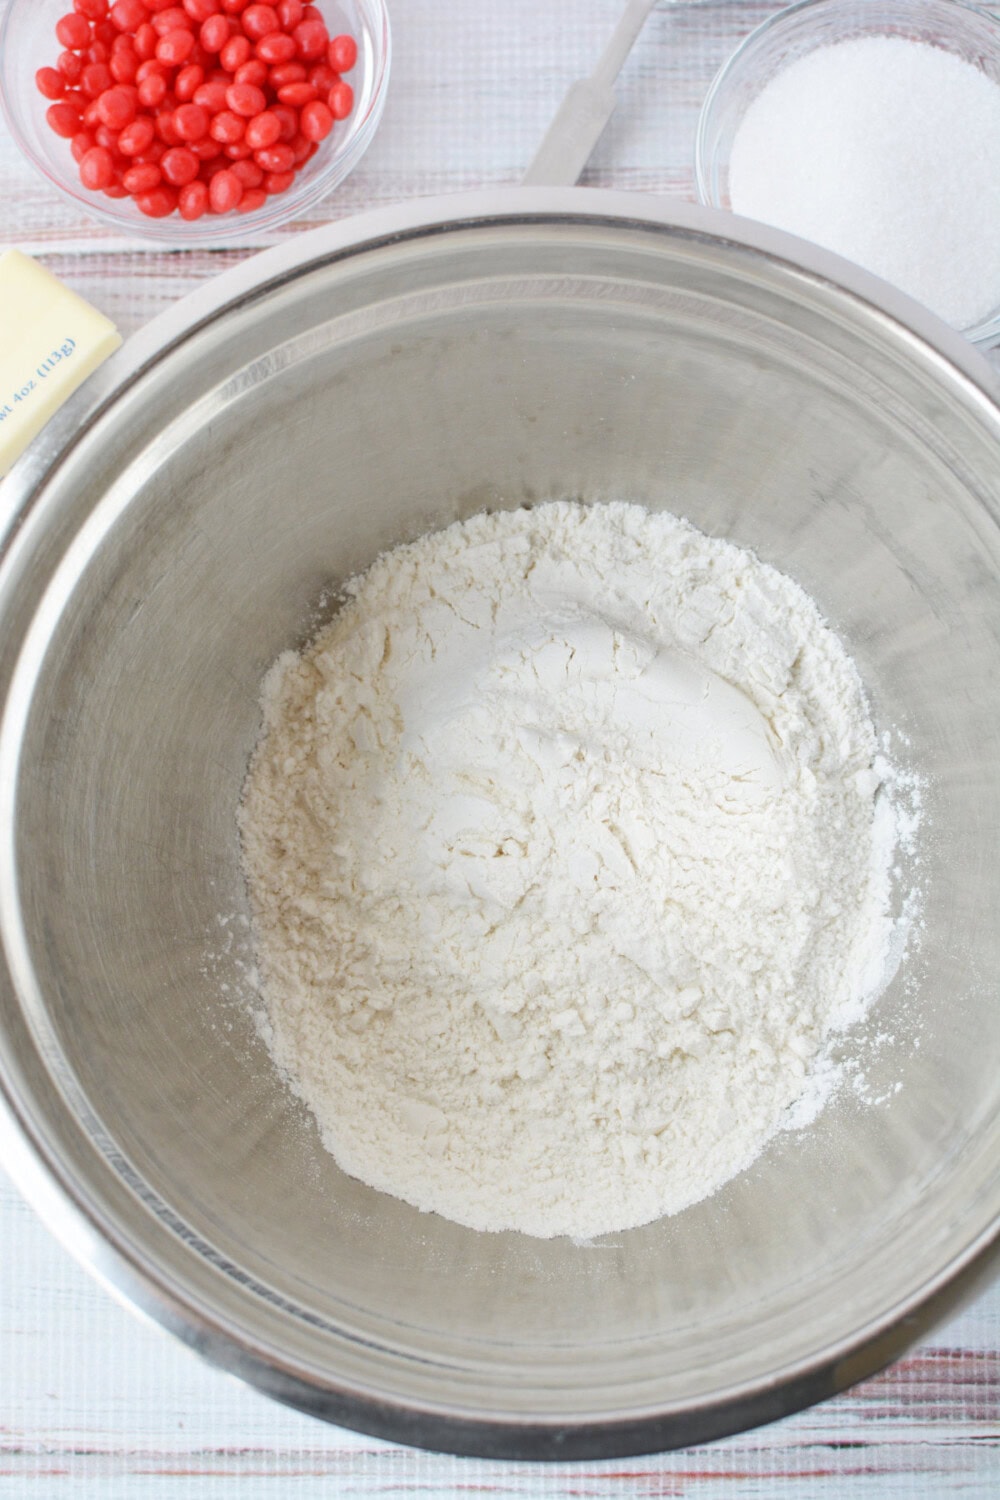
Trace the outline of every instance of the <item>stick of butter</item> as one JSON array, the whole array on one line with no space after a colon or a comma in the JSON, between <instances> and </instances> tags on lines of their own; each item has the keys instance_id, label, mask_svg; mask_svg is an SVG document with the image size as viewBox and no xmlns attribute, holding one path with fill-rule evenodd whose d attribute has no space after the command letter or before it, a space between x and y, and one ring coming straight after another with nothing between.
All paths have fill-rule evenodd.
<instances>
[{"instance_id":1,"label":"stick of butter","mask_svg":"<svg viewBox=\"0 0 1000 1500\"><path fill-rule=\"evenodd\" d=\"M123 341L112 323L40 265L19 251L10 250L0 255L0 478L4 475L57 409Z\"/></svg>"}]
</instances>

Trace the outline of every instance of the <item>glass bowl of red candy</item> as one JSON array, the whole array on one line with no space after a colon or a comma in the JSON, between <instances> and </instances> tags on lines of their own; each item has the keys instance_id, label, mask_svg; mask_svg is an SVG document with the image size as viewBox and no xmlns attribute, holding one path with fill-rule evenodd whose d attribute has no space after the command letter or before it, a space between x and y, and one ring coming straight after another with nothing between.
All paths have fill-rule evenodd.
<instances>
[{"instance_id":1,"label":"glass bowl of red candy","mask_svg":"<svg viewBox=\"0 0 1000 1500\"><path fill-rule=\"evenodd\" d=\"M0 24L0 99L12 135L28 159L53 185L118 233L172 243L219 243L264 233L302 215L351 173L373 138L382 112L390 65L390 30L384 0L269 0L10 0Z\"/></svg>"}]
</instances>

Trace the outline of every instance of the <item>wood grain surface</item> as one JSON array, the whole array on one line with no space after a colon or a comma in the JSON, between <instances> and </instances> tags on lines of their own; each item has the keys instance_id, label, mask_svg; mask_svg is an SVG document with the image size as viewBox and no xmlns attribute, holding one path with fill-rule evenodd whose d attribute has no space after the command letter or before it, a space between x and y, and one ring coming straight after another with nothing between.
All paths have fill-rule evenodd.
<instances>
[{"instance_id":1,"label":"wood grain surface","mask_svg":"<svg viewBox=\"0 0 1000 1500\"><path fill-rule=\"evenodd\" d=\"M985 1295L910 1357L839 1398L766 1429L690 1451L623 1463L551 1467L451 1459L375 1442L286 1411L209 1368L157 1329L137 1320L79 1270L0 1176L0 1495L4 1500L297 1500L465 1496L717 1500L934 1500L946 1496L1000 1500L1000 1287ZM568 83L593 65L622 0L391 0L396 56L385 119L372 150L350 180L311 214L313 224L404 198L517 181ZM775 7L734 2L660 4L620 81L620 106L583 179L588 183L692 198L692 151L697 110L712 75L740 38ZM130 333L185 293L256 248L170 252L117 241L65 203L24 164L0 125L0 242L29 249ZM309 226L300 222L271 238L278 239Z\"/></svg>"}]
</instances>

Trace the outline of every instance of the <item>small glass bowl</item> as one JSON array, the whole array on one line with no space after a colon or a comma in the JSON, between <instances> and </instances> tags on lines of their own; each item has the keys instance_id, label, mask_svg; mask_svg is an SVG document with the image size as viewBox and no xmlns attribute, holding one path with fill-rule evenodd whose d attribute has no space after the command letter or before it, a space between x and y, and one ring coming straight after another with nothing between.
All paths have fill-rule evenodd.
<instances>
[{"instance_id":1,"label":"small glass bowl","mask_svg":"<svg viewBox=\"0 0 1000 1500\"><path fill-rule=\"evenodd\" d=\"M891 36L933 44L976 66L1000 86L1000 26L993 18L957 0L801 0L767 19L745 38L712 82L701 109L695 144L695 183L699 200L706 205L730 209L729 166L733 142L745 112L767 84L786 66L822 46L867 36ZM1000 307L975 326L961 330L972 342L985 347L1000 341Z\"/></svg>"},{"instance_id":2,"label":"small glass bowl","mask_svg":"<svg viewBox=\"0 0 1000 1500\"><path fill-rule=\"evenodd\" d=\"M221 243L252 238L296 218L329 193L353 170L371 143L383 111L391 57L390 27L385 0L317 0L331 34L350 33L358 42L358 61L348 77L356 95L353 113L335 127L286 192L273 196L259 209L246 214L207 215L188 223L176 213L157 220L142 214L130 198L112 199L82 187L68 140L58 137L44 119L49 103L35 87L35 72L41 66L53 66L61 48L54 31L57 20L71 8L70 0L10 0L0 20L0 105L12 136L25 156L53 186L99 221L120 234L180 246Z\"/></svg>"}]
</instances>

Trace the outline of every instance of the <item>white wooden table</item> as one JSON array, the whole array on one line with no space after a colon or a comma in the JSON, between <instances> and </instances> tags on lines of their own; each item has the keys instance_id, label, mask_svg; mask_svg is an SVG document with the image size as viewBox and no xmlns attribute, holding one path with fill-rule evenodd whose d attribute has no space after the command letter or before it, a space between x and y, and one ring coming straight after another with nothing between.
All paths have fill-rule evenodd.
<instances>
[{"instance_id":1,"label":"white wooden table","mask_svg":"<svg viewBox=\"0 0 1000 1500\"><path fill-rule=\"evenodd\" d=\"M290 1413L237 1385L116 1305L54 1243L0 1175L0 1500L277 1500L489 1496L736 1500L937 1500L945 1495L987 1500L1000 1498L1000 1285L903 1362L837 1400L759 1432L682 1453L622 1463L552 1468L450 1459L376 1443ZM621 0L391 0L397 54L386 115L375 146L351 180L313 213L315 223L407 197L516 182L570 80L590 69L618 13ZM706 0L657 10L622 78L619 108L584 179L593 184L691 197L693 124L707 83L736 40L774 8L751 0ZM43 255L47 264L130 333L178 297L251 249L172 254L114 240L71 210L24 166L0 127L0 241Z\"/></svg>"}]
</instances>

